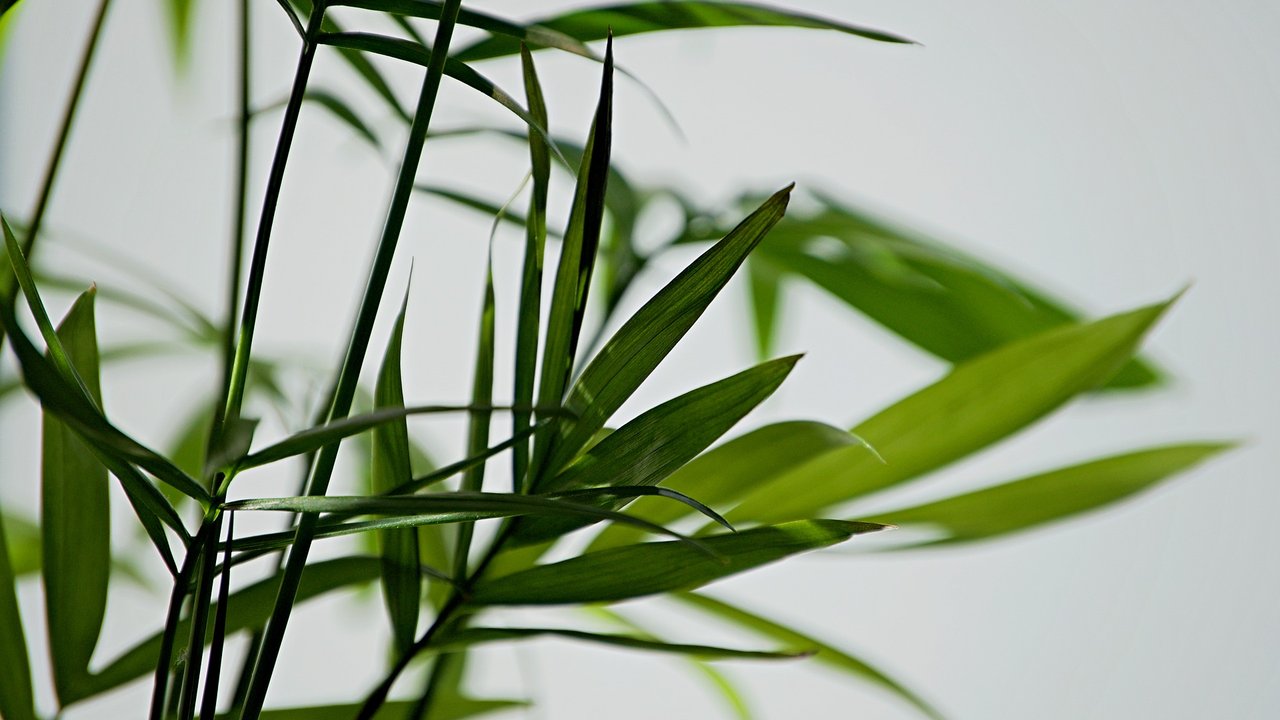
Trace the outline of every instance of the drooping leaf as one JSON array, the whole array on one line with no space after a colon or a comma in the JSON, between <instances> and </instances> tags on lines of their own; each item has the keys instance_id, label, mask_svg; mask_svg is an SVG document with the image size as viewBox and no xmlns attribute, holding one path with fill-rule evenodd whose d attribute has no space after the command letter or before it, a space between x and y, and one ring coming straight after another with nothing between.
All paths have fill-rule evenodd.
<instances>
[{"instance_id":1,"label":"drooping leaf","mask_svg":"<svg viewBox=\"0 0 1280 720\"><path fill-rule=\"evenodd\" d=\"M0 657L5 658L0 664L0 716L14 720L36 720L30 663L23 624L16 594L16 572L10 558L5 525L6 517L0 512Z\"/></svg>"},{"instance_id":2,"label":"drooping leaf","mask_svg":"<svg viewBox=\"0 0 1280 720\"><path fill-rule=\"evenodd\" d=\"M476 605L538 605L610 602L662 593L695 589L713 581L803 552L842 542L854 535L881 530L883 525L831 520L808 520L756 528L733 534L710 536L700 540L721 559L711 558L681 543L669 542L646 543L609 549L479 582L474 589L471 602Z\"/></svg>"},{"instance_id":3,"label":"drooping leaf","mask_svg":"<svg viewBox=\"0 0 1280 720\"><path fill-rule=\"evenodd\" d=\"M41 523L43 556L42 572L45 590L45 604L55 688L61 698L78 677L86 673L104 619L110 568L110 521L107 470L88 446L70 429L49 412L42 419ZM98 354L93 304L95 295L91 289L79 297L56 330L67 358L96 404L101 405Z\"/></svg>"},{"instance_id":4,"label":"drooping leaf","mask_svg":"<svg viewBox=\"0 0 1280 720\"><path fill-rule=\"evenodd\" d=\"M699 456L663 481L663 486L689 494L714 507L728 508L753 490L787 470L833 450L863 445L852 433L822 423L809 421L790 421L768 425L729 441ZM664 525L689 514L690 509L673 503L649 502L642 500L629 508L629 513ZM596 550L639 542L644 533L632 527L609 524L592 542L589 549Z\"/></svg>"},{"instance_id":5,"label":"drooping leaf","mask_svg":"<svg viewBox=\"0 0 1280 720\"><path fill-rule=\"evenodd\" d=\"M566 489L611 486L649 486L659 484L673 472L692 459L736 424L749 412L774 392L791 371L799 355L763 363L746 371L687 393L645 412L596 444L563 472L545 485L547 493ZM526 545L554 538L582 526L584 521L554 518L530 518L517 521L511 536L512 546Z\"/></svg>"},{"instance_id":6,"label":"drooping leaf","mask_svg":"<svg viewBox=\"0 0 1280 720\"><path fill-rule=\"evenodd\" d=\"M562 402L576 360L583 319L597 257L612 144L613 60L611 43L604 69L596 111L578 172L570 218L565 232L553 287L542 356L542 366L538 389L539 403L556 406ZM553 464L548 466L548 458L555 458L556 428L550 427L535 436L531 488L540 489L543 482L559 468Z\"/></svg>"},{"instance_id":7,"label":"drooping leaf","mask_svg":"<svg viewBox=\"0 0 1280 720\"><path fill-rule=\"evenodd\" d=\"M104 669L90 677L78 687L75 696L63 700L67 704L95 696L151 673L154 669L162 641L161 635L157 633L129 649L108 664ZM298 603L347 587L376 580L380 571L379 559L368 557L346 557L333 560L320 561L308 566L308 571L302 579L297 598ZM227 609L226 626L228 634L258 627L269 617L279 582L279 574L233 592ZM190 631L189 618L184 618L175 631L176 636L184 636ZM215 605L208 621L213 622L219 609Z\"/></svg>"},{"instance_id":8,"label":"drooping leaf","mask_svg":"<svg viewBox=\"0 0 1280 720\"><path fill-rule=\"evenodd\" d=\"M565 405L577 418L560 424L554 451L546 465L549 472L559 471L602 428L607 420L640 385L691 327L727 283L749 253L785 212L790 192L790 186L772 197L719 242L706 251L642 307L618 330L586 368L570 392Z\"/></svg>"},{"instance_id":9,"label":"drooping leaf","mask_svg":"<svg viewBox=\"0 0 1280 720\"><path fill-rule=\"evenodd\" d=\"M1234 446L1228 443L1192 443L1147 449L1092 461L916 506L878 513L879 521L905 525L920 525L941 531L944 536L921 544L931 546L984 540L1037 527L1109 505L1148 489L1171 476L1182 472Z\"/></svg>"},{"instance_id":10,"label":"drooping leaf","mask_svg":"<svg viewBox=\"0 0 1280 720\"><path fill-rule=\"evenodd\" d=\"M888 33L758 4L735 2L713 2L705 0L665 0L660 2L640 2L575 10L556 16L534 21L528 24L529 29L547 29L562 33L582 42L603 39L611 30L615 37L650 32L694 28L762 26L806 28L833 30L874 40L895 43L912 43L905 38ZM537 37L518 38L509 33L482 40L458 51L457 57L464 62L517 54L521 38L533 47L541 45Z\"/></svg>"},{"instance_id":11,"label":"drooping leaf","mask_svg":"<svg viewBox=\"0 0 1280 720\"><path fill-rule=\"evenodd\" d=\"M561 628L509 628L473 627L460 630L443 639L437 649L444 650L460 649L488 643L548 637L570 639L631 649L677 654L706 659L734 659L779 660L807 657L812 653L805 649L768 651L739 649L693 644L671 643L633 635L608 634Z\"/></svg>"},{"instance_id":12,"label":"drooping leaf","mask_svg":"<svg viewBox=\"0 0 1280 720\"><path fill-rule=\"evenodd\" d=\"M401 653L412 645L417 629L422 585L417 532L413 527L378 532L382 565L382 588L396 646ZM370 455L371 489L376 493L387 492L412 480L412 472L407 422L404 416L374 428ZM402 340L408 297L408 290L392 329L376 384L374 401L375 409L404 409L404 398L401 373Z\"/></svg>"},{"instance_id":13,"label":"drooping leaf","mask_svg":"<svg viewBox=\"0 0 1280 720\"><path fill-rule=\"evenodd\" d=\"M826 508L905 481L952 462L1014 434L1077 396L1103 384L1132 357L1143 337L1171 303L1160 303L1086 324L1060 327L1009 345L956 367L943 379L893 405L855 427L853 432L866 440L880 453L878 458L858 449L832 451L780 475L726 515L731 519L771 522L820 514Z\"/></svg>"},{"instance_id":14,"label":"drooping leaf","mask_svg":"<svg viewBox=\"0 0 1280 720\"><path fill-rule=\"evenodd\" d=\"M887 690L912 705L924 715L935 720L940 720L942 716L919 696L885 673L847 652L822 641L810 634L806 634L738 607L701 594L689 593L674 595L676 599L721 619L782 643L812 648L816 651L815 660Z\"/></svg>"},{"instance_id":15,"label":"drooping leaf","mask_svg":"<svg viewBox=\"0 0 1280 720\"><path fill-rule=\"evenodd\" d=\"M359 136L367 141L375 148L381 148L380 140L370 127L347 102L333 92L314 88L308 90L304 96L304 100L314 103L328 111L336 118L346 125Z\"/></svg>"},{"instance_id":16,"label":"drooping leaf","mask_svg":"<svg viewBox=\"0 0 1280 720\"><path fill-rule=\"evenodd\" d=\"M1031 336L1048 329L1080 320L1080 314L1044 291L932 239L901 228L820 194L821 210L804 216L790 215L760 248L760 259L776 271L806 279L920 348L953 363L963 362L1008 343ZM1160 377L1150 365L1135 359L1114 376L1106 387L1138 387L1154 384Z\"/></svg>"}]
</instances>

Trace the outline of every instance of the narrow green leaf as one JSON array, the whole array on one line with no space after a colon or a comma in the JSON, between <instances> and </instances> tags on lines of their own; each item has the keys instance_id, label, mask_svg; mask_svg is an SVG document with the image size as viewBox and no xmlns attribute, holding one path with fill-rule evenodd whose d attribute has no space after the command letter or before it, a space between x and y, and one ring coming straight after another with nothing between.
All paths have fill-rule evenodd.
<instances>
[{"instance_id":1,"label":"narrow green leaf","mask_svg":"<svg viewBox=\"0 0 1280 720\"><path fill-rule=\"evenodd\" d=\"M760 249L760 257L774 267L805 278L913 344L952 363L963 362L1015 340L1026 338L1048 329L1081 320L1079 313L1028 283L952 249L941 242L895 226L820 194L821 210L802 216L788 216ZM1136 360L1127 364L1106 387L1136 387L1154 384L1160 378L1149 364Z\"/></svg>"},{"instance_id":2,"label":"narrow green leaf","mask_svg":"<svg viewBox=\"0 0 1280 720\"><path fill-rule=\"evenodd\" d=\"M1229 443L1192 443L1152 448L1096 460L916 506L879 513L880 521L904 525L920 525L943 532L943 536L921 545L932 546L984 540L1026 530L1110 505L1149 488L1235 446Z\"/></svg>"},{"instance_id":3,"label":"narrow green leaf","mask_svg":"<svg viewBox=\"0 0 1280 720\"><path fill-rule=\"evenodd\" d=\"M559 433L550 459L545 465L549 474L558 471L602 428L607 420L640 385L691 327L727 283L749 253L785 212L790 192L789 186L772 197L719 242L706 251L634 314L613 336L586 368L569 394L566 404L577 420L559 423Z\"/></svg>"},{"instance_id":4,"label":"narrow green leaf","mask_svg":"<svg viewBox=\"0 0 1280 720\"><path fill-rule=\"evenodd\" d=\"M100 672L93 675L77 688L76 696L63 700L68 704L98 695L153 672L162 641L161 634L157 633L131 648L111 662ZM379 559L368 557L346 557L338 559L322 561L309 565L298 592L298 603L347 587L377 580L380 570ZM280 578L278 574L232 593L226 619L226 632L229 634L261 626L270 614ZM175 634L180 637L190 632L190 618L184 618L178 625ZM210 623L217 616L218 608L216 603L209 619Z\"/></svg>"},{"instance_id":5,"label":"narrow green leaf","mask_svg":"<svg viewBox=\"0 0 1280 720\"><path fill-rule=\"evenodd\" d=\"M174 65L179 70L184 70L190 58L191 30L191 20L194 4L192 0L165 0Z\"/></svg>"},{"instance_id":6,"label":"narrow green leaf","mask_svg":"<svg viewBox=\"0 0 1280 720\"><path fill-rule=\"evenodd\" d=\"M571 639L631 649L683 655L706 659L734 659L779 660L802 658L813 654L806 650L788 650L768 651L739 649L693 644L671 643L633 635L609 634L559 628L500 628L476 627L463 629L443 639L435 649L442 650L452 650L490 643L547 637Z\"/></svg>"},{"instance_id":7,"label":"narrow green leaf","mask_svg":"<svg viewBox=\"0 0 1280 720\"><path fill-rule=\"evenodd\" d=\"M1089 323L1053 329L1012 344L958 366L940 381L891 406L854 428L854 433L870 442L881 458L856 448L830 452L779 476L726 515L731 519L771 522L812 515L856 497L887 488L943 466L1016 433L1074 398L1103 384L1132 356L1142 339L1171 303L1161 303Z\"/></svg>"},{"instance_id":8,"label":"narrow green leaf","mask_svg":"<svg viewBox=\"0 0 1280 720\"><path fill-rule=\"evenodd\" d=\"M476 405L492 403L494 378L495 336L495 316L496 312L493 275L493 233L490 233L481 313L478 325L476 353L474 364L471 402ZM481 412L469 415L467 455L475 457L488 447L491 425L491 413ZM458 525L457 541L453 566L454 576L461 578L468 576L468 561L474 526L471 522ZM483 485L486 463L482 461L469 467L463 474L460 489L469 492L477 492L483 489ZM496 232L497 219L492 229Z\"/></svg>"},{"instance_id":9,"label":"narrow green leaf","mask_svg":"<svg viewBox=\"0 0 1280 720\"><path fill-rule=\"evenodd\" d=\"M304 100L314 103L328 111L335 117L376 148L381 148L380 140L370 127L355 111L347 102L333 92L315 88L305 91Z\"/></svg>"},{"instance_id":10,"label":"narrow green leaf","mask_svg":"<svg viewBox=\"0 0 1280 720\"><path fill-rule=\"evenodd\" d=\"M777 321L780 313L780 298L782 274L773 266L756 256L747 261L749 300L752 314L758 358L766 358L771 354L775 341Z\"/></svg>"},{"instance_id":11,"label":"narrow green leaf","mask_svg":"<svg viewBox=\"0 0 1280 720\"><path fill-rule=\"evenodd\" d=\"M648 543L609 549L483 581L475 587L471 600L474 605L535 605L610 602L668 592L690 590L722 578L782 559L793 554L842 542L853 535L881 530L882 525L831 520L809 520L756 528L733 534L701 538L702 543L722 559L713 559L681 543L671 542Z\"/></svg>"},{"instance_id":12,"label":"narrow green leaf","mask_svg":"<svg viewBox=\"0 0 1280 720\"><path fill-rule=\"evenodd\" d=\"M895 43L909 43L914 42L893 34L757 4L734 2L713 2L705 0L666 0L659 2L641 2L575 10L529 23L528 28L560 32L582 42L604 39L611 30L615 37L666 30L721 27L762 26L805 28L833 30L874 40ZM457 56L461 61L473 61L517 54L520 41L509 33L485 39L458 51ZM524 41L532 46L541 45L538 38L525 36Z\"/></svg>"},{"instance_id":13,"label":"narrow green leaf","mask_svg":"<svg viewBox=\"0 0 1280 720\"><path fill-rule=\"evenodd\" d=\"M916 694L888 675L853 655L823 642L812 635L806 634L738 607L704 595L690 593L674 595L676 599L721 619L782 643L816 649L815 660L885 689L912 705L924 715L935 720L940 720L942 716Z\"/></svg>"},{"instance_id":14,"label":"narrow green leaf","mask_svg":"<svg viewBox=\"0 0 1280 720\"><path fill-rule=\"evenodd\" d=\"M427 405L402 408L389 408L359 415L352 416L301 431L279 442L245 456L237 464L237 470L240 471L276 462L291 457L312 452L346 438L413 415L453 413L470 413L513 409L509 405Z\"/></svg>"},{"instance_id":15,"label":"narrow green leaf","mask_svg":"<svg viewBox=\"0 0 1280 720\"><path fill-rule=\"evenodd\" d=\"M578 172L570 218L565 232L554 282L542 355L542 365L537 397L542 405L561 404L575 362L591 277L597 258L612 141L612 109L613 75L612 48L610 44L595 114ZM553 454L555 435L552 427L535 435L531 488L541 489L541 485L557 468L547 466L547 461Z\"/></svg>"},{"instance_id":16,"label":"narrow green leaf","mask_svg":"<svg viewBox=\"0 0 1280 720\"><path fill-rule=\"evenodd\" d=\"M396 646L400 652L407 650L414 642L418 621L421 593L421 576L417 532L412 527L378 532L382 562L382 588ZM404 416L374 428L370 458L372 491L383 494L412 480L412 473L407 422ZM376 384L374 403L377 409L404 409L404 399L401 372L402 339L408 298L408 289L391 333Z\"/></svg>"},{"instance_id":17,"label":"narrow green leaf","mask_svg":"<svg viewBox=\"0 0 1280 720\"><path fill-rule=\"evenodd\" d=\"M5 528L5 516L0 512L0 655L5 661L0 662L0 716L14 720L36 720L30 663L22 620L16 594L16 575L10 557Z\"/></svg>"},{"instance_id":18,"label":"narrow green leaf","mask_svg":"<svg viewBox=\"0 0 1280 720\"><path fill-rule=\"evenodd\" d=\"M433 708L426 720L461 720L490 713L527 706L528 702L515 700L484 700L461 697L456 697ZM260 720L349 720L356 716L361 707L359 703L352 704L263 710L259 716ZM393 701L385 704L375 715L375 720L411 720L410 715L414 703L410 701ZM239 720L239 714L223 714L217 716L218 720Z\"/></svg>"},{"instance_id":19,"label":"narrow green leaf","mask_svg":"<svg viewBox=\"0 0 1280 720\"><path fill-rule=\"evenodd\" d=\"M540 327L545 248L547 236L547 212L550 172L550 158L546 147L530 128L527 135L531 166L532 192L525 224L526 236L521 281L514 363L513 400L516 404L533 404L537 366L537 349ZM521 50L524 85L531 116L544 127L548 127L548 116L542 89L531 54L522 46ZM521 439L513 448L512 456L513 490L519 491L528 487L529 443ZM512 416L512 435L517 436L532 427L531 413L515 412ZM493 217L503 217L500 212Z\"/></svg>"},{"instance_id":20,"label":"narrow green leaf","mask_svg":"<svg viewBox=\"0 0 1280 720\"><path fill-rule=\"evenodd\" d=\"M55 689L64 698L70 685L86 672L104 620L110 568L110 520L107 470L88 446L71 430L50 413L43 414L41 496L45 605ZM91 289L78 298L56 331L67 358L97 405L102 406L94 308L94 293Z\"/></svg>"},{"instance_id":21,"label":"narrow green leaf","mask_svg":"<svg viewBox=\"0 0 1280 720\"><path fill-rule=\"evenodd\" d=\"M792 370L799 355L768 362L672 399L644 413L600 441L557 477L545 484L545 492L556 492L565 489L610 486L650 486L659 484L673 472L691 460L741 420L744 416L775 391ZM515 546L531 544L557 537L584 525L582 520L529 518L517 521L510 542Z\"/></svg>"}]
</instances>

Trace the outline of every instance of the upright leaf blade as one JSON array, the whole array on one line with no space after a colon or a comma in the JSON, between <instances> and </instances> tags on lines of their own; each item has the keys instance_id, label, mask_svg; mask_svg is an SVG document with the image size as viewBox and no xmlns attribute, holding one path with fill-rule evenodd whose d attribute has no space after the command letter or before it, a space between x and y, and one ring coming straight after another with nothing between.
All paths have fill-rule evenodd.
<instances>
[{"instance_id":1,"label":"upright leaf blade","mask_svg":"<svg viewBox=\"0 0 1280 720\"><path fill-rule=\"evenodd\" d=\"M43 418L41 492L45 604L55 688L61 698L67 696L69 688L85 675L104 620L110 565L110 521L107 470L80 437L49 412ZM101 406L99 364L94 313L94 293L91 289L79 297L56 331L68 358L95 403Z\"/></svg>"},{"instance_id":2,"label":"upright leaf blade","mask_svg":"<svg viewBox=\"0 0 1280 720\"><path fill-rule=\"evenodd\" d=\"M14 720L36 720L30 663L23 625L16 595L16 575L12 566L6 537L4 514L0 512L0 657L4 657L4 662L0 662L0 716Z\"/></svg>"},{"instance_id":3,"label":"upright leaf blade","mask_svg":"<svg viewBox=\"0 0 1280 720\"><path fill-rule=\"evenodd\" d=\"M412 527L378 532L382 565L382 587L396 647L402 652L412 645L417 629L422 588L417 530ZM407 420L402 417L374 428L370 455L371 489L376 493L384 493L412 480ZM376 384L374 401L376 409L395 409L404 407L401 365L402 342L408 295L408 291L393 327Z\"/></svg>"},{"instance_id":4,"label":"upright leaf blade","mask_svg":"<svg viewBox=\"0 0 1280 720\"><path fill-rule=\"evenodd\" d=\"M797 553L839 543L854 535L884 529L882 525L831 520L809 520L756 528L733 534L712 536L702 539L703 544L722 558L717 560L678 542L647 543L600 551L482 581L475 587L471 600L474 605L538 605L610 602L675 591L691 590L716 580L772 562Z\"/></svg>"},{"instance_id":5,"label":"upright leaf blade","mask_svg":"<svg viewBox=\"0 0 1280 720\"><path fill-rule=\"evenodd\" d=\"M821 513L823 509L903 482L952 462L1015 433L1076 397L1105 383L1133 355L1145 334L1169 307L1168 301L1086 324L1053 329L959 365L943 379L884 410L854 428L854 433L866 439L879 453L879 458L857 448L828 453L777 477L727 514L728 519L774 522Z\"/></svg>"},{"instance_id":6,"label":"upright leaf blade","mask_svg":"<svg viewBox=\"0 0 1280 720\"><path fill-rule=\"evenodd\" d=\"M916 506L878 513L879 521L905 525L920 525L942 531L945 535L922 545L931 546L984 540L1027 530L1106 506L1148 489L1171 476L1182 472L1235 446L1228 443L1188 443L1147 449L1096 460Z\"/></svg>"},{"instance_id":7,"label":"upright leaf blade","mask_svg":"<svg viewBox=\"0 0 1280 720\"><path fill-rule=\"evenodd\" d=\"M602 428L607 420L631 395L683 337L728 282L749 253L784 214L792 188L788 187L774 195L719 242L706 251L642 307L618 330L586 368L570 392L565 404L577 419L560 423L554 451L546 465L547 473L557 473Z\"/></svg>"}]
</instances>

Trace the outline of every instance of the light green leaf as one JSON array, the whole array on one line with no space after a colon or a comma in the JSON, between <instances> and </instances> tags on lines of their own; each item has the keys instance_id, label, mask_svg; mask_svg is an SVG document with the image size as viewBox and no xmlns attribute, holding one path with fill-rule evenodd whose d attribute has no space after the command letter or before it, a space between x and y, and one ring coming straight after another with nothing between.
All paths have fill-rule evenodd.
<instances>
[{"instance_id":1,"label":"light green leaf","mask_svg":"<svg viewBox=\"0 0 1280 720\"><path fill-rule=\"evenodd\" d=\"M721 558L713 559L681 543L671 542L646 543L605 550L483 581L476 585L471 600L474 605L536 605L610 602L668 592L692 590L719 579L779 560L794 554L839 543L854 535L881 530L883 525L831 520L808 520L750 529L738 533L700 538L703 544Z\"/></svg>"},{"instance_id":2,"label":"light green leaf","mask_svg":"<svg viewBox=\"0 0 1280 720\"><path fill-rule=\"evenodd\" d=\"M932 546L982 540L1022 531L1110 505L1149 488L1173 475L1180 473L1234 446L1229 443L1193 443L1146 449L1072 466L917 506L878 513L878 521L904 525L920 525L942 531L944 536L920 546Z\"/></svg>"},{"instance_id":3,"label":"light green leaf","mask_svg":"<svg viewBox=\"0 0 1280 720\"><path fill-rule=\"evenodd\" d=\"M791 188L787 187L772 197L719 242L706 251L643 306L618 330L586 368L569 394L565 405L578 419L561 423L552 454L546 465L547 471L556 471L565 466L643 382L707 308L750 252L785 212Z\"/></svg>"},{"instance_id":4,"label":"light green leaf","mask_svg":"<svg viewBox=\"0 0 1280 720\"><path fill-rule=\"evenodd\" d=\"M104 619L110 568L110 521L107 470L83 441L51 413L43 414L41 491L43 564L42 569L54 683L60 697L65 697L69 686L86 673ZM94 294L92 289L78 298L56 331L68 360L96 404L101 405L98 355L93 304Z\"/></svg>"},{"instance_id":5,"label":"light green leaf","mask_svg":"<svg viewBox=\"0 0 1280 720\"><path fill-rule=\"evenodd\" d=\"M895 43L912 43L908 39L888 33L767 6L740 2L712 2L704 0L668 0L660 2L641 2L575 10L529 23L529 29L556 31L582 42L603 39L611 30L615 37L650 32L693 28L762 26L807 28L833 30L874 40ZM519 39L509 33L482 40L457 52L459 60L470 61L513 55L519 52ZM527 36L522 39L532 47L541 45L538 37Z\"/></svg>"},{"instance_id":6,"label":"light green leaf","mask_svg":"<svg viewBox=\"0 0 1280 720\"><path fill-rule=\"evenodd\" d=\"M16 576L11 560L6 538L5 515L0 512L0 657L4 657L4 662L0 662L0 716L14 720L36 720L30 663L23 625L16 595Z\"/></svg>"},{"instance_id":7,"label":"light green leaf","mask_svg":"<svg viewBox=\"0 0 1280 720\"><path fill-rule=\"evenodd\" d=\"M926 716L938 720L942 717L938 712L917 695L883 672L847 652L834 647L814 637L735 606L704 595L690 593L674 595L676 599L721 619L782 643L792 644L815 649L815 660L883 688L905 700Z\"/></svg>"},{"instance_id":8,"label":"light green leaf","mask_svg":"<svg viewBox=\"0 0 1280 720\"><path fill-rule=\"evenodd\" d=\"M488 643L548 637L572 639L630 649L677 654L706 659L744 659L767 660L792 659L807 657L813 653L803 649L770 651L736 649L704 645L673 643L632 635L607 634L560 628L500 628L476 627L463 629L443 639L437 649L442 651L465 648Z\"/></svg>"},{"instance_id":9,"label":"light green leaf","mask_svg":"<svg viewBox=\"0 0 1280 720\"><path fill-rule=\"evenodd\" d=\"M413 644L417 628L422 588L417 532L412 527L379 532L382 564L382 588L396 646L401 653ZM412 479L412 473L407 422L404 416L374 428L370 455L371 489L376 493L388 492ZM404 399L401 372L402 339L407 308L408 289L390 336L376 384L374 402L376 409L404 409Z\"/></svg>"},{"instance_id":10,"label":"light green leaf","mask_svg":"<svg viewBox=\"0 0 1280 720\"><path fill-rule=\"evenodd\" d=\"M180 70L184 70L190 57L191 29L191 18L194 5L193 0L165 0L174 62L175 67Z\"/></svg>"},{"instance_id":11,"label":"light green leaf","mask_svg":"<svg viewBox=\"0 0 1280 720\"><path fill-rule=\"evenodd\" d=\"M1105 383L1133 355L1142 339L1171 303L1160 303L1086 324L1056 328L961 364L940 381L891 406L855 427L853 433L867 440L881 457L854 448L827 453L776 478L725 515L731 519L773 522L812 515L856 497L887 488L943 466L1016 433L1076 397Z\"/></svg>"},{"instance_id":12,"label":"light green leaf","mask_svg":"<svg viewBox=\"0 0 1280 720\"><path fill-rule=\"evenodd\" d=\"M699 456L663 481L664 487L695 496L708 505L725 508L783 472L829 451L863 445L861 441L850 433L822 423L809 421L790 421L765 426L727 442ZM673 522L690 513L691 509L672 503L649 502L642 499L628 510L630 514L661 524ZM591 542L590 549L597 550L640 542L644 533L632 527L610 524Z\"/></svg>"},{"instance_id":13,"label":"light green leaf","mask_svg":"<svg viewBox=\"0 0 1280 720\"><path fill-rule=\"evenodd\" d=\"M747 263L749 299L752 314L758 357L765 358L771 354L775 339L777 321L781 310L780 302L782 274L772 265L758 257L749 258Z\"/></svg>"}]
</instances>

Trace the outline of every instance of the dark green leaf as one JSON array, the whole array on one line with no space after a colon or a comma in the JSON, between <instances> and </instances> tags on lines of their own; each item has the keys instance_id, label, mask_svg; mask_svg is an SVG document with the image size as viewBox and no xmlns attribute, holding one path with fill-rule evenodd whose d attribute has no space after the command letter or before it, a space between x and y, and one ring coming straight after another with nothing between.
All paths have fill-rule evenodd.
<instances>
[{"instance_id":1,"label":"dark green leaf","mask_svg":"<svg viewBox=\"0 0 1280 720\"><path fill-rule=\"evenodd\" d=\"M351 107L348 103L334 93L319 89L309 89L304 96L304 100L315 103L327 110L335 117L376 148L381 148L380 140L368 125Z\"/></svg>"},{"instance_id":2,"label":"dark green leaf","mask_svg":"<svg viewBox=\"0 0 1280 720\"><path fill-rule=\"evenodd\" d=\"M546 29L562 33L583 42L602 39L611 31L615 37L674 29L749 26L793 27L834 30L874 40L895 43L912 43L908 39L881 31L846 24L763 5L737 2L712 2L704 0L667 0L660 2L641 2L576 10L529 23L529 29ZM519 40L509 34L495 36L458 51L457 56L461 61L472 61L516 54L519 50ZM526 36L523 40L532 46L540 45L539 38Z\"/></svg>"},{"instance_id":3,"label":"dark green leaf","mask_svg":"<svg viewBox=\"0 0 1280 720\"><path fill-rule=\"evenodd\" d=\"M710 536L700 540L722 559L713 559L681 543L669 542L647 543L594 552L564 561L536 567L493 579L483 580L475 587L471 602L477 605L531 605L609 602L675 591L691 590L716 580L785 558L790 555L839 543L854 535L884 529L882 525L831 520L808 520L751 529L734 534Z\"/></svg>"},{"instance_id":4,"label":"dark green leaf","mask_svg":"<svg viewBox=\"0 0 1280 720\"><path fill-rule=\"evenodd\" d=\"M399 653L407 650L414 641L418 620L422 586L417 532L412 527L379 532L382 563L382 587L395 643ZM412 480L412 473L407 422L404 416L374 428L370 455L371 489L376 493L385 493ZM401 372L401 351L408 296L408 289L391 333L376 384L374 402L376 409L404 409L404 399Z\"/></svg>"},{"instance_id":5,"label":"dark green leaf","mask_svg":"<svg viewBox=\"0 0 1280 720\"><path fill-rule=\"evenodd\" d=\"M879 686L905 700L926 716L939 720L942 716L917 695L883 672L854 656L819 640L815 637L798 631L733 605L700 594L678 594L676 598L705 612L779 642L816 649L815 660Z\"/></svg>"},{"instance_id":6,"label":"dark green leaf","mask_svg":"<svg viewBox=\"0 0 1280 720\"><path fill-rule=\"evenodd\" d=\"M905 525L922 525L943 532L944 536L923 544L929 546L983 540L1029 529L1112 504L1151 487L1173 475L1180 473L1234 446L1228 443L1194 443L1153 448L1110 457L1037 475L917 506L878 513L879 521Z\"/></svg>"},{"instance_id":7,"label":"dark green leaf","mask_svg":"<svg viewBox=\"0 0 1280 720\"><path fill-rule=\"evenodd\" d=\"M633 393L692 326L726 284L749 253L785 212L790 192L790 186L776 194L715 245L706 251L634 314L613 336L586 368L569 394L566 405L578 419L559 424L559 435L546 468L550 473L559 470L602 428L608 419Z\"/></svg>"},{"instance_id":8,"label":"dark green leaf","mask_svg":"<svg viewBox=\"0 0 1280 720\"><path fill-rule=\"evenodd\" d=\"M940 381L891 406L854 428L854 433L870 442L881 458L856 448L827 453L782 475L747 498L742 505L726 514L731 519L771 522L820 514L824 509L916 477L954 461L1016 433L1074 398L1105 383L1132 356L1142 339L1171 303L1161 303L1090 323L1052 329L1031 338L1011 344L958 366Z\"/></svg>"},{"instance_id":9,"label":"dark green leaf","mask_svg":"<svg viewBox=\"0 0 1280 720\"><path fill-rule=\"evenodd\" d=\"M41 487L43 570L46 612L55 688L63 699L69 687L86 672L104 619L110 567L110 521L107 470L88 446L72 431L49 412L43 418ZM92 290L80 296L56 331L67 358L96 404L101 405L98 355L93 304L94 294Z\"/></svg>"},{"instance_id":10,"label":"dark green leaf","mask_svg":"<svg viewBox=\"0 0 1280 720\"><path fill-rule=\"evenodd\" d=\"M750 659L763 660L794 659L810 656L811 652L803 649L771 651L748 650L691 644L671 643L630 635L608 634L557 628L494 628L478 627L463 629L443 639L437 649L450 650L488 643L545 637L562 638L602 644L631 649L678 654L707 659Z\"/></svg>"},{"instance_id":11,"label":"dark green leaf","mask_svg":"<svg viewBox=\"0 0 1280 720\"><path fill-rule=\"evenodd\" d=\"M500 711L527 706L527 702L514 700L483 700L460 697L455 697L435 705L426 720L460 720ZM262 720L349 720L357 715L361 705L353 704L277 709L266 709L258 716ZM415 703L410 701L387 702L375 715L375 720L411 720L409 715ZM239 716L232 714L217 715L218 720L239 720Z\"/></svg>"},{"instance_id":12,"label":"dark green leaf","mask_svg":"<svg viewBox=\"0 0 1280 720\"><path fill-rule=\"evenodd\" d=\"M4 513L0 513L0 657L5 658L0 664L0 716L14 720L36 720L30 663L20 611L16 595L16 574L11 563L6 534Z\"/></svg>"},{"instance_id":13,"label":"dark green leaf","mask_svg":"<svg viewBox=\"0 0 1280 720\"><path fill-rule=\"evenodd\" d=\"M491 403L493 395L495 347L495 316L496 312L493 275L493 242L497 224L496 219L489 240L489 250L486 267L482 305L478 327L476 353L474 363L471 403L479 405ZM469 415L467 454L474 457L485 451L488 446L491 427L491 413L482 412ZM468 561L474 527L473 523L465 522L458 526L453 572L459 578L468 576ZM486 463L482 461L470 466L463 474L460 490L478 493L483 487Z\"/></svg>"}]
</instances>

